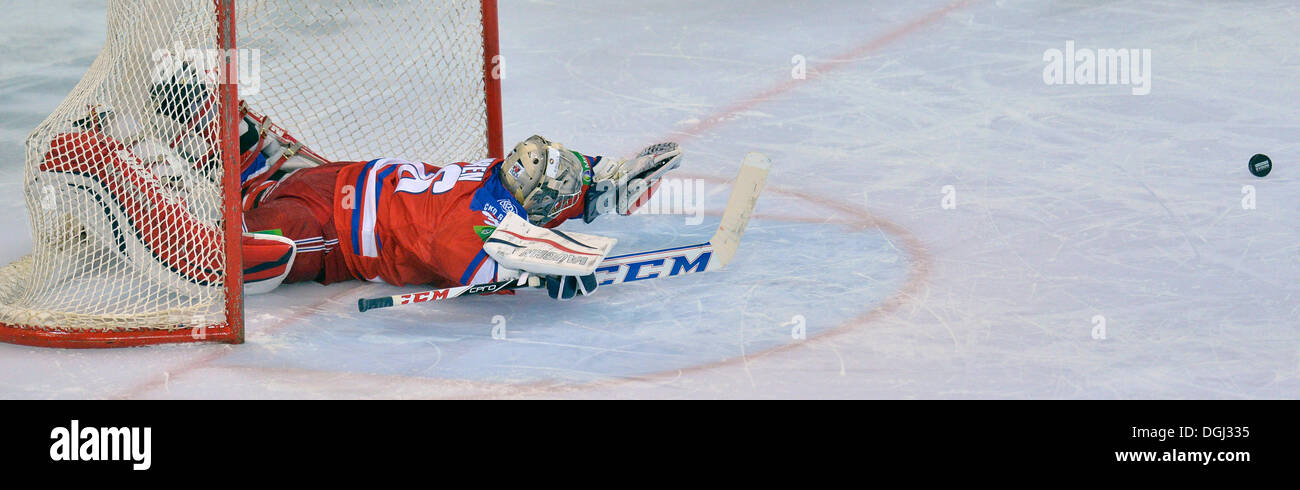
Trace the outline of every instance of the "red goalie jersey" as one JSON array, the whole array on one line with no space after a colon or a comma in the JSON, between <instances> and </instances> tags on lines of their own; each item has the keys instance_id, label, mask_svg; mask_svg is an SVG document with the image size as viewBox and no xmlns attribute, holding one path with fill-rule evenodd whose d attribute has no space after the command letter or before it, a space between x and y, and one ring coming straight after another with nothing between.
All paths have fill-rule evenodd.
<instances>
[{"instance_id":1,"label":"red goalie jersey","mask_svg":"<svg viewBox=\"0 0 1300 490\"><path fill-rule=\"evenodd\" d=\"M499 272L494 261L482 251L483 240L507 213L524 216L523 208L495 178L499 160L484 160L441 167L392 159L380 159L344 168L338 175L333 227L339 232L339 245L350 271L361 280L381 280L394 285L417 284L434 284L442 287L495 281Z\"/></svg>"},{"instance_id":2,"label":"red goalie jersey","mask_svg":"<svg viewBox=\"0 0 1300 490\"><path fill-rule=\"evenodd\" d=\"M430 284L441 287L498 281L499 267L482 249L483 240L508 213L526 217L523 207L505 188L497 177L501 160L489 159L440 167L397 159L379 159L366 162L339 163L297 171L274 188L258 207L245 213L247 231L278 229L298 245L298 259L287 282L315 279L327 283L351 279L379 281L395 285ZM548 226L582 215L581 199ZM332 183L327 211L322 186Z\"/></svg>"}]
</instances>

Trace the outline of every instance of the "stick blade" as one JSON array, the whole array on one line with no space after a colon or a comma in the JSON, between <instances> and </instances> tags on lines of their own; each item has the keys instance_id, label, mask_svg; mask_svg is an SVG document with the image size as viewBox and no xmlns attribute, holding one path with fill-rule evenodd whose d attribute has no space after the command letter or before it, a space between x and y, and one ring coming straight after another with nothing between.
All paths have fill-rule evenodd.
<instances>
[{"instance_id":1,"label":"stick blade","mask_svg":"<svg viewBox=\"0 0 1300 490\"><path fill-rule=\"evenodd\" d=\"M718 269L724 268L733 258L738 248L741 237L753 212L757 200L765 184L771 165L770 158L758 152L750 152L745 158L723 214L718 230L710 241L714 249L714 258Z\"/></svg>"}]
</instances>

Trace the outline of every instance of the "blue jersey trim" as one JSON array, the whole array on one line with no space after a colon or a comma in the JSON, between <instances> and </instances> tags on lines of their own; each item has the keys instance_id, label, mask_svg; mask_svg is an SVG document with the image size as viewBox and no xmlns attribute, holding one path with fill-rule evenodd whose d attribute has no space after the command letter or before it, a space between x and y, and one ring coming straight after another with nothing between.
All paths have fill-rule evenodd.
<instances>
[{"instance_id":1,"label":"blue jersey trim","mask_svg":"<svg viewBox=\"0 0 1300 490\"><path fill-rule=\"evenodd\" d=\"M460 284L467 285L483 262L487 256L486 251L480 250L464 273L460 279Z\"/></svg>"},{"instance_id":2,"label":"blue jersey trim","mask_svg":"<svg viewBox=\"0 0 1300 490\"><path fill-rule=\"evenodd\" d=\"M361 256L360 245L360 224L365 192L365 177L374 164L378 160L372 160L365 165L361 170L358 175L354 190L354 200L352 213L351 240L353 255Z\"/></svg>"},{"instance_id":3,"label":"blue jersey trim","mask_svg":"<svg viewBox=\"0 0 1300 490\"><path fill-rule=\"evenodd\" d=\"M376 207L375 211L376 215L375 229L376 255L380 253L382 249L382 241L378 232L378 227L381 221L378 216L379 210L379 199L381 198L384 179L398 169L398 166L394 165L386 168L378 173L375 185Z\"/></svg>"},{"instance_id":4,"label":"blue jersey trim","mask_svg":"<svg viewBox=\"0 0 1300 490\"><path fill-rule=\"evenodd\" d=\"M259 153L254 163L242 172L240 178L241 185L247 181L251 176L266 168L266 155Z\"/></svg>"}]
</instances>

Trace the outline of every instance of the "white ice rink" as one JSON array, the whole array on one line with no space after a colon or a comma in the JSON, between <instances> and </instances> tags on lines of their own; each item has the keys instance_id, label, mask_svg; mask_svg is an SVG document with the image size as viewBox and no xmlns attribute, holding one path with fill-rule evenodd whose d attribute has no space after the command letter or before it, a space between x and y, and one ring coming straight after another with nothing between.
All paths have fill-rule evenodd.
<instances>
[{"instance_id":1,"label":"white ice rink","mask_svg":"<svg viewBox=\"0 0 1300 490\"><path fill-rule=\"evenodd\" d=\"M247 344L179 345L92 351L55 350L0 344L0 398L442 398L485 397L691 398L1297 398L1300 382L1300 3L1292 1L921 0L913 1L501 1L505 134L510 143L537 132L588 154L628 155L657 140L676 139L688 150L681 176L704 180L703 223L672 215L602 219L580 231L617 236L619 252L693 243L710 236L744 153L761 150L775 162L769 183L735 261L725 272L602 288L595 297L557 304L536 291L357 314L356 299L408 290L373 284L293 285L247 300ZM0 24L0 193L0 263L31 250L20 186L24 139L81 77L104 41L104 5L98 1L4 1ZM1151 93L1136 96L1128 85L1046 85L1044 51L1065 49L1068 40L1080 48L1150 49ZM1246 172L1254 153L1268 153L1277 168L1264 180ZM1244 188L1253 185L1256 208L1243 210ZM793 79L796 55L806 61L807 78ZM1104 322L1106 339L1092 334ZM807 338L791 335L801 323ZM504 322L505 339L492 335Z\"/></svg>"}]
</instances>

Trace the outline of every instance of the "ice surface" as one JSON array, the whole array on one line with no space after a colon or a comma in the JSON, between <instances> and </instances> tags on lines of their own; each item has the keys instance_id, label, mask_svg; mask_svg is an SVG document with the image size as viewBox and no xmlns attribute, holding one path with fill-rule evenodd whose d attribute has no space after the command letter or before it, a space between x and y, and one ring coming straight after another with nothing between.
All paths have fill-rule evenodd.
<instances>
[{"instance_id":1,"label":"ice surface","mask_svg":"<svg viewBox=\"0 0 1300 490\"><path fill-rule=\"evenodd\" d=\"M944 1L528 2L501 2L506 140L516 141L536 132L585 152L626 155L658 140L678 139L689 152L681 175L705 180L704 221L691 225L683 215L603 219L582 231L618 236L620 252L695 242L710 236L726 201L727 185L747 151L764 151L774 162L769 184L734 262L722 273L622 285L577 302L556 303L534 292L356 314L355 298L401 291L376 284L294 285L248 300L248 342L242 346L184 345L101 351L68 351L0 345L0 396L8 398L484 397L715 398L826 397L947 398L1295 398L1300 391L1300 196L1297 89L1300 6L1288 1L1197 2L988 0L956 5ZM103 41L102 4L93 0L8 4L0 34L0 190L12 198L1 206L0 261L12 261L30 248L19 190L23 138L76 83ZM1135 96L1124 86L1048 86L1043 82L1044 52L1073 40L1078 47L1151 49L1153 77L1151 95ZM1245 163L1253 153L1269 153L1277 167L1266 180L1249 175ZM791 80L794 56L807 60L808 79ZM1256 189L1257 209L1241 208L1246 184ZM956 209L942 207L945 185L955 191ZM1099 315L1105 322L1107 339L1091 337ZM807 339L792 338L801 318ZM492 334L504 322L504 340Z\"/></svg>"}]
</instances>

